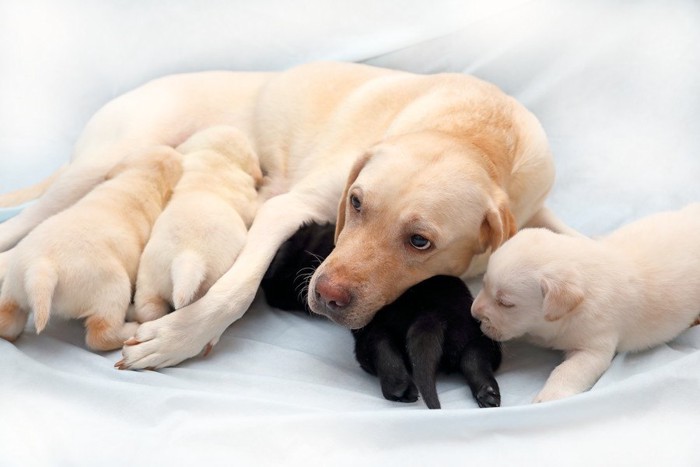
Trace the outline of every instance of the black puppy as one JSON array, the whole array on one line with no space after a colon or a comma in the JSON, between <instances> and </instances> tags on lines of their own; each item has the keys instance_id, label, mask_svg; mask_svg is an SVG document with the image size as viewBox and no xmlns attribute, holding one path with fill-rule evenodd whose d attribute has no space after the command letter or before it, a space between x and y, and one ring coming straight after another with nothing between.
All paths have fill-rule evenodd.
<instances>
[{"instance_id":1,"label":"black puppy","mask_svg":"<svg viewBox=\"0 0 700 467\"><path fill-rule=\"evenodd\" d=\"M499 344L484 336L469 312L473 299L467 287L458 277L436 276L420 283L409 289L393 303L382 308L367 326L353 331L356 358L365 371L378 376L384 397L390 400L405 402L415 402L419 391L429 409L440 408L435 382L437 371L460 371L465 377L473 395L480 407L500 406L500 393L494 374L501 362L501 353ZM278 251L261 284L269 305L285 310L306 310L306 286L313 270L333 249L334 226L310 224L301 227Z\"/></svg>"},{"instance_id":2,"label":"black puppy","mask_svg":"<svg viewBox=\"0 0 700 467\"><path fill-rule=\"evenodd\" d=\"M306 289L311 276L316 268L330 253L334 247L334 236L335 226L331 224L322 225L313 223L303 225L294 235L281 245L263 278L260 284L267 302L270 306L287 311L307 311L306 298Z\"/></svg>"}]
</instances>

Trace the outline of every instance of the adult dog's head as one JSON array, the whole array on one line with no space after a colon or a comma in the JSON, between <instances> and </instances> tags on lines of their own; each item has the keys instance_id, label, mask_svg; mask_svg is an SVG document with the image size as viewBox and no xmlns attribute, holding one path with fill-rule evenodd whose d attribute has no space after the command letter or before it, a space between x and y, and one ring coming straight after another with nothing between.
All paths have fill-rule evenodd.
<instances>
[{"instance_id":1,"label":"adult dog's head","mask_svg":"<svg viewBox=\"0 0 700 467\"><path fill-rule=\"evenodd\" d=\"M461 139L439 132L422 132L389 139L372 148L356 162L351 171L339 205L336 230L336 248L316 271L311 280L308 297L310 310L327 316L347 328L360 328L369 322L380 308L396 299L410 287L430 277L441 274L460 275L466 271L473 257L490 249L494 250L515 233L516 227L507 196L498 184L499 168L476 147Z\"/></svg>"}]
</instances>

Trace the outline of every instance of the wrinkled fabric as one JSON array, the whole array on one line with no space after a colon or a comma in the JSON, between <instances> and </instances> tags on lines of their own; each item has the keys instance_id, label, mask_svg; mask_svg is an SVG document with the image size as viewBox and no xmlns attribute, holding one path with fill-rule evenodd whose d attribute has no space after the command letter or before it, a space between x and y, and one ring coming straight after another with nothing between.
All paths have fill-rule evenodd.
<instances>
[{"instance_id":1,"label":"wrinkled fabric","mask_svg":"<svg viewBox=\"0 0 700 467\"><path fill-rule=\"evenodd\" d=\"M70 160L72 146L89 117L110 99L150 79L167 74L209 69L277 70L308 61L323 59L356 61L417 72L463 71L493 82L534 111L547 131L557 167L557 180L547 204L565 221L585 234L600 235L648 214L700 200L700 8L695 1L580 2L566 1L336 1L160 2L0 0L0 192L37 182ZM405 405L384 400L377 380L362 371L354 359L351 333L325 320L271 309L259 297L246 315L227 330L211 355L156 372L115 371L120 352L94 353L86 350L81 322L55 319L39 337L30 328L14 345L0 340L0 465L310 465L470 465L482 461L505 465L699 465L697 434L700 394L700 327L692 328L666 345L636 354L621 354L591 391L555 403L529 404L562 354L516 342L505 345L503 363L497 374L504 402L500 409L479 409L459 375L440 376L438 390L443 409L429 412L421 401ZM15 214L21 207L0 208L0 220ZM475 294L480 286L477 279L470 284Z\"/></svg>"}]
</instances>

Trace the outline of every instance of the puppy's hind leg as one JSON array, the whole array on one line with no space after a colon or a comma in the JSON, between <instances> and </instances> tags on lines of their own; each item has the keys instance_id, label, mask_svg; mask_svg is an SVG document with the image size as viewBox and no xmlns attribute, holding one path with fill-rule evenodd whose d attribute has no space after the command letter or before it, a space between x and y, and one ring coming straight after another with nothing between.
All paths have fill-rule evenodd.
<instances>
[{"instance_id":1,"label":"puppy's hind leg","mask_svg":"<svg viewBox=\"0 0 700 467\"><path fill-rule=\"evenodd\" d=\"M13 342L16 340L23 331L28 319L28 313L24 310L20 308L18 304L13 301L8 299L0 300L0 338Z\"/></svg>"},{"instance_id":2,"label":"puppy's hind leg","mask_svg":"<svg viewBox=\"0 0 700 467\"><path fill-rule=\"evenodd\" d=\"M140 323L155 320L164 316L171 310L170 305L164 295L169 293L165 284L165 280L161 275L167 275L167 271L154 271L155 267L145 265L151 260L144 255L141 259L141 265L139 269L134 297L134 306L126 317L131 321L136 321Z\"/></svg>"},{"instance_id":3,"label":"puppy's hind leg","mask_svg":"<svg viewBox=\"0 0 700 467\"><path fill-rule=\"evenodd\" d=\"M441 409L436 387L436 376L443 353L444 329L440 320L434 316L427 314L420 317L409 329L407 335L406 345L412 368L413 379L424 401L429 409Z\"/></svg>"},{"instance_id":4,"label":"puppy's hind leg","mask_svg":"<svg viewBox=\"0 0 700 467\"><path fill-rule=\"evenodd\" d=\"M402 402L415 402L418 397L418 390L413 383L402 354L391 341L388 333L383 332L377 324L372 322L364 328L354 332L355 340L355 350L356 358L360 365L366 372L378 376L383 396L388 400Z\"/></svg>"},{"instance_id":5,"label":"puppy's hind leg","mask_svg":"<svg viewBox=\"0 0 700 467\"><path fill-rule=\"evenodd\" d=\"M142 323L158 319L166 315L171 309L169 303L161 297L155 294L148 297L137 292L137 296L132 314L128 317L130 320Z\"/></svg>"},{"instance_id":6,"label":"puppy's hind leg","mask_svg":"<svg viewBox=\"0 0 700 467\"><path fill-rule=\"evenodd\" d=\"M86 343L89 348L98 351L106 351L118 349L122 347L125 341L134 336L140 324L133 322L127 322L111 314L106 310L107 312L94 314L88 317L85 324L87 332L86 337Z\"/></svg>"},{"instance_id":7,"label":"puppy's hind leg","mask_svg":"<svg viewBox=\"0 0 700 467\"><path fill-rule=\"evenodd\" d=\"M493 373L500 365L502 356L499 344L483 336L469 342L464 349L460 358L460 370L465 377L475 400L480 407L499 407L501 402L500 389Z\"/></svg>"},{"instance_id":8,"label":"puppy's hind leg","mask_svg":"<svg viewBox=\"0 0 700 467\"><path fill-rule=\"evenodd\" d=\"M125 322L126 314L130 299L131 286L127 275L124 271L110 283L101 285L103 292L96 297L92 306L93 311L87 318L85 323L86 329L86 344L91 350L103 351L114 350L122 347L123 343L134 335L139 327L139 323Z\"/></svg>"}]
</instances>

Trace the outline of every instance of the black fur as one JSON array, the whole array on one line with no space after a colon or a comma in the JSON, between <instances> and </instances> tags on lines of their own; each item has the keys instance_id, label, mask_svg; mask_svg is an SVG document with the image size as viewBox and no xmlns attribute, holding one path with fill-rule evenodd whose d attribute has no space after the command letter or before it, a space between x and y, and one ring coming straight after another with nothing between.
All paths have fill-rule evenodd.
<instances>
[{"instance_id":1,"label":"black fur","mask_svg":"<svg viewBox=\"0 0 700 467\"><path fill-rule=\"evenodd\" d=\"M438 370L447 372L460 371L465 377L475 399L480 407L500 406L500 392L493 373L501 363L500 345L482 334L469 310L473 299L467 287L458 277L436 276L420 283L409 289L393 303L381 309L370 323L362 329L352 331L355 341L355 353L360 366L369 373L378 376L384 397L390 400L405 402L415 402L419 392L429 408L440 408L436 387L436 374ZM280 249L271 264L261 284L269 305L286 310L306 310L306 295L298 290L307 284L309 275L332 250L334 230L332 225L309 224L301 227Z\"/></svg>"},{"instance_id":2,"label":"black fur","mask_svg":"<svg viewBox=\"0 0 700 467\"><path fill-rule=\"evenodd\" d=\"M315 269L330 253L334 247L334 235L335 227L331 224L310 224L301 226L294 235L281 245L263 278L261 282L261 286L268 304L276 308L289 311L307 311L306 300L306 289L311 275Z\"/></svg>"},{"instance_id":3,"label":"black fur","mask_svg":"<svg viewBox=\"0 0 700 467\"><path fill-rule=\"evenodd\" d=\"M361 329L354 331L356 357L363 369L379 377L383 393L388 400L416 401L416 387L429 408L440 408L435 384L437 370L447 372L460 371L465 377L475 399L480 407L492 407L500 405L499 389L493 373L500 366L501 356L499 344L484 336L469 311L473 299L467 287L459 278L448 276L434 276L409 289L393 303L380 310L369 324Z\"/></svg>"}]
</instances>

